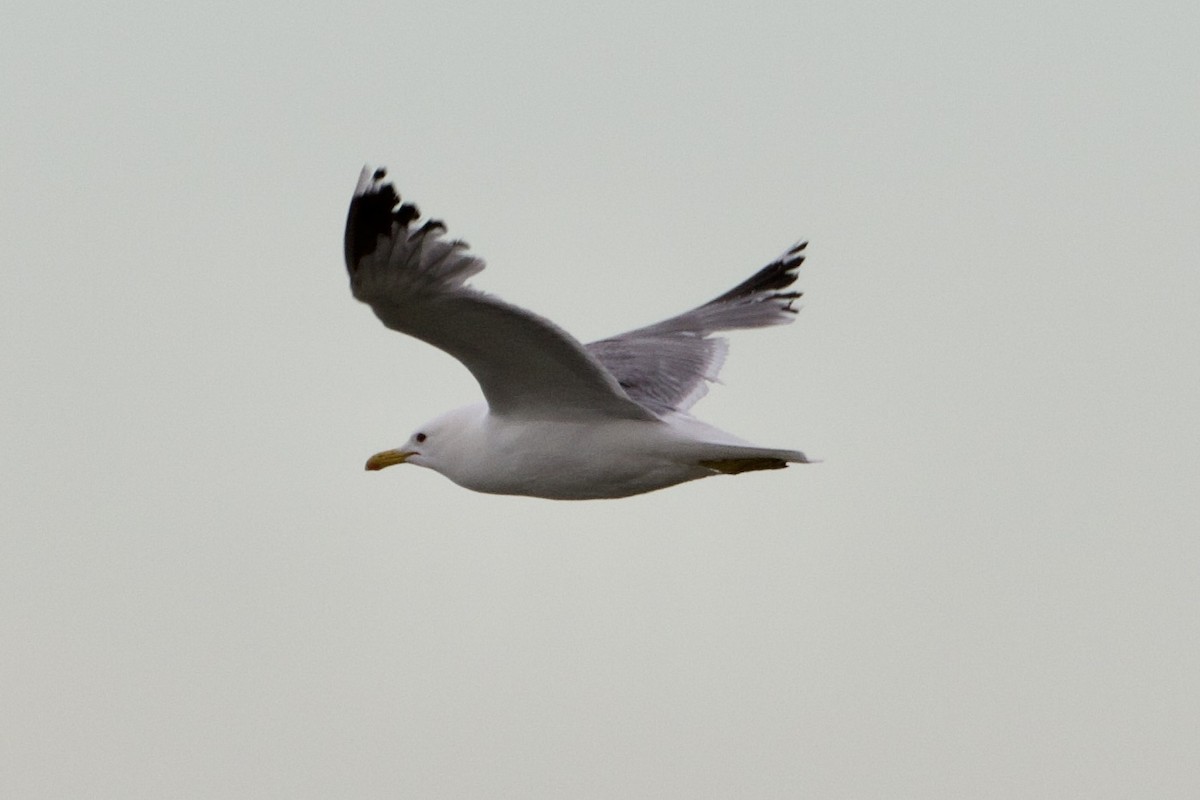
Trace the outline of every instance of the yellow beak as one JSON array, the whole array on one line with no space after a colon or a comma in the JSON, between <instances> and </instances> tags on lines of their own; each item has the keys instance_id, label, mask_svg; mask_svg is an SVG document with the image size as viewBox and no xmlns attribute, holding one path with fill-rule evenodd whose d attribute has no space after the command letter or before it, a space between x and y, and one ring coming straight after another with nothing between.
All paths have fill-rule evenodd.
<instances>
[{"instance_id":1,"label":"yellow beak","mask_svg":"<svg viewBox=\"0 0 1200 800\"><path fill-rule=\"evenodd\" d=\"M366 462L365 469L371 471L380 470L390 466L401 464L408 460L411 456L416 455L416 451L388 450L376 454L370 457Z\"/></svg>"}]
</instances>

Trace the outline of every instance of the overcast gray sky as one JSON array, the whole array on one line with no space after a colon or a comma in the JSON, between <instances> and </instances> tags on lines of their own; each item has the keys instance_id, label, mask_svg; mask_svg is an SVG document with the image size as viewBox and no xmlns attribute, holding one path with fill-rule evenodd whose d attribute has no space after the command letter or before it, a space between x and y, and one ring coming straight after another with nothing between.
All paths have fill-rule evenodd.
<instances>
[{"instance_id":1,"label":"overcast gray sky","mask_svg":"<svg viewBox=\"0 0 1200 800\"><path fill-rule=\"evenodd\" d=\"M1199 276L1195 261L1200 201L1200 15L1194 3L839 3L401 3L25 3L7 10L0 38L0 234L6 271L0 302L0 796L19 798L661 798L1194 798L1200 789ZM348 292L340 251L345 207L363 161L388 164L403 194L446 222L491 265L474 282L591 340L659 319L726 290L801 236L812 240L796 325L735 335L723 379L695 412L762 445L803 449L823 464L693 483L629 500L568 503L476 495L415 467L365 474L365 457L402 442L416 424L479 395L470 375L444 354L384 329Z\"/></svg>"}]
</instances>

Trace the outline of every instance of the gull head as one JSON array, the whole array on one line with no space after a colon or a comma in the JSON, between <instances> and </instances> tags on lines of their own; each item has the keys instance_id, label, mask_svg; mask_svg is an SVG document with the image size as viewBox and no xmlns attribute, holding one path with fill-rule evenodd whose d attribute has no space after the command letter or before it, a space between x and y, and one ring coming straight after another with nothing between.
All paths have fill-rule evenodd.
<instances>
[{"instance_id":1,"label":"gull head","mask_svg":"<svg viewBox=\"0 0 1200 800\"><path fill-rule=\"evenodd\" d=\"M449 412L421 426L399 447L374 454L366 461L365 470L375 471L399 464L412 464L429 468L442 472L445 466L458 460L460 454L469 452L471 433L479 417L480 407L473 406Z\"/></svg>"}]
</instances>

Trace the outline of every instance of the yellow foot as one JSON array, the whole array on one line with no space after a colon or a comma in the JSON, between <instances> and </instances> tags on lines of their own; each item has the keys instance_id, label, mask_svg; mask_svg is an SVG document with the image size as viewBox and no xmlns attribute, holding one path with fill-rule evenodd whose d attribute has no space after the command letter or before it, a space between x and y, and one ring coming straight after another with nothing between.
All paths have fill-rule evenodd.
<instances>
[{"instance_id":1,"label":"yellow foot","mask_svg":"<svg viewBox=\"0 0 1200 800\"><path fill-rule=\"evenodd\" d=\"M782 459L762 457L753 457L749 458L720 459L710 460L700 460L699 465L724 474L737 474L750 471L774 469L781 469L787 467L787 462Z\"/></svg>"}]
</instances>

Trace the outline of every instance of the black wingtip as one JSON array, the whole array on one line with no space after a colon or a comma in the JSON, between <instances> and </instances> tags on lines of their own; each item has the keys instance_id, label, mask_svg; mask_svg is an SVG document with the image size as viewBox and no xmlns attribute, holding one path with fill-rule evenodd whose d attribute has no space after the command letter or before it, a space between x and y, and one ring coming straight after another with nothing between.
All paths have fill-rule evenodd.
<instances>
[{"instance_id":1,"label":"black wingtip","mask_svg":"<svg viewBox=\"0 0 1200 800\"><path fill-rule=\"evenodd\" d=\"M344 251L347 267L352 270L361 259L374 251L378 245L379 236L390 235L393 223L404 228L421 216L418 208L410 203L401 204L401 199L391 182L387 180L386 167L380 167L373 170L366 166L361 174L349 207L344 242Z\"/></svg>"},{"instance_id":2,"label":"black wingtip","mask_svg":"<svg viewBox=\"0 0 1200 800\"><path fill-rule=\"evenodd\" d=\"M804 261L808 241L800 241L778 258L732 289L711 301L710 304L723 303L767 292L776 292L770 298L788 301L787 311L796 311L790 306L791 302L802 295L798 292L777 292L792 285L797 280L797 271Z\"/></svg>"}]
</instances>

